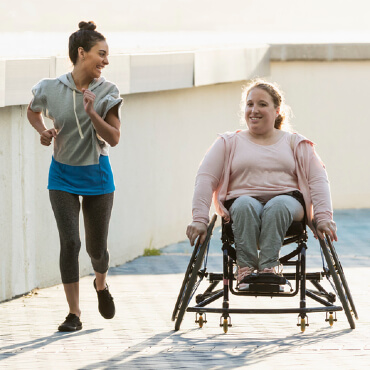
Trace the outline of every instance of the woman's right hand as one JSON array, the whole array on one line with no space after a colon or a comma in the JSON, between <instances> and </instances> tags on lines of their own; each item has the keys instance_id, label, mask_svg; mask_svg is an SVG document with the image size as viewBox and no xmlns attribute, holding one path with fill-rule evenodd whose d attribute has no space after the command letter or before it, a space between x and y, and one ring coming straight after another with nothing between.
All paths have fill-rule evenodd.
<instances>
[{"instance_id":1,"label":"woman's right hand","mask_svg":"<svg viewBox=\"0 0 370 370\"><path fill-rule=\"evenodd\" d=\"M199 236L199 243L201 244L205 241L207 233L207 225L201 222L194 222L194 221L187 226L186 234L189 239L191 246L194 246L195 241Z\"/></svg>"},{"instance_id":2,"label":"woman's right hand","mask_svg":"<svg viewBox=\"0 0 370 370\"><path fill-rule=\"evenodd\" d=\"M55 139L57 135L57 133L55 129L53 128L51 129L42 131L40 135L40 140L41 144L45 146L49 146L51 143L53 138Z\"/></svg>"},{"instance_id":3,"label":"woman's right hand","mask_svg":"<svg viewBox=\"0 0 370 370\"><path fill-rule=\"evenodd\" d=\"M323 221L319 223L316 227L316 229L317 233L320 238L320 239L324 240L326 234L330 239L332 241L338 241L337 234L337 227L335 222L331 220L327 221Z\"/></svg>"}]
</instances>

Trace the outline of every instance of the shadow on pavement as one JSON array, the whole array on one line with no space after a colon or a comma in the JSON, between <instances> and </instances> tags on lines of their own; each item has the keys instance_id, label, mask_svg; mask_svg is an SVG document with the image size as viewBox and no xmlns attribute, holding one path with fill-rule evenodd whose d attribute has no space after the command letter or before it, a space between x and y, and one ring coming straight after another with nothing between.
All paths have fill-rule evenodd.
<instances>
[{"instance_id":1,"label":"shadow on pavement","mask_svg":"<svg viewBox=\"0 0 370 370\"><path fill-rule=\"evenodd\" d=\"M36 339L23 342L0 347L0 361L15 356L19 354L23 354L26 352L37 350L54 343L60 340L66 339L66 337L73 337L75 338L83 335L87 335L104 330L102 329L93 329L89 330L85 330L76 332L61 332L57 331L49 336L41 337Z\"/></svg>"},{"instance_id":2,"label":"shadow on pavement","mask_svg":"<svg viewBox=\"0 0 370 370\"><path fill-rule=\"evenodd\" d=\"M316 345L321 342L334 339L350 333L351 329L340 330L334 332L330 329L326 330L319 330L308 335L299 334L289 335L282 338L267 339L262 340L249 337L247 332L244 339L236 338L222 334L214 335L208 335L206 340L202 338L188 338L189 333L200 329L193 329L184 333L169 331L158 334L127 349L121 353L106 360L81 368L85 370L93 369L132 368L153 368L153 364L165 363L165 368L196 368L197 358L202 365L207 364L207 368L221 364L230 368L234 365L238 367L257 364L277 354L288 353L309 346Z\"/></svg>"}]
</instances>

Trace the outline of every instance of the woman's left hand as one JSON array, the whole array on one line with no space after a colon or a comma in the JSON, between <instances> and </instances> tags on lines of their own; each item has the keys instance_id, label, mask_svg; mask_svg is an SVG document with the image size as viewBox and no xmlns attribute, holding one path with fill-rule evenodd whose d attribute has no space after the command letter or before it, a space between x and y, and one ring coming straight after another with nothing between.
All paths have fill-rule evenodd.
<instances>
[{"instance_id":1,"label":"woman's left hand","mask_svg":"<svg viewBox=\"0 0 370 370\"><path fill-rule=\"evenodd\" d=\"M94 103L96 95L89 90L87 89L82 89L83 95L83 100L84 108L87 114L89 115L94 112Z\"/></svg>"},{"instance_id":2,"label":"woman's left hand","mask_svg":"<svg viewBox=\"0 0 370 370\"><path fill-rule=\"evenodd\" d=\"M324 234L325 234L329 237L331 241L337 241L337 233L336 235L337 228L336 224L334 221L330 220L331 221L323 221L318 224L316 228L317 233L320 238L324 240Z\"/></svg>"}]
</instances>

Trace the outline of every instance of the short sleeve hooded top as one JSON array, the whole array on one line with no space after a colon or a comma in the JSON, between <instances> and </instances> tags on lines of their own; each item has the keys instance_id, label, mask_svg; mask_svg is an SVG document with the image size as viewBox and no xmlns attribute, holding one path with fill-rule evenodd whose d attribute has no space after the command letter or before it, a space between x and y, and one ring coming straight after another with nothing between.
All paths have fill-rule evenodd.
<instances>
[{"instance_id":1,"label":"short sleeve hooded top","mask_svg":"<svg viewBox=\"0 0 370 370\"><path fill-rule=\"evenodd\" d=\"M34 112L41 112L53 121L57 136L54 141L53 157L49 173L48 190L60 190L81 195L96 195L109 193L115 190L112 171L109 161L109 144L98 136L91 120L85 111L83 104L83 94L76 88L71 72L54 79L42 79L32 90L34 97L30 107ZM94 106L97 113L104 119L110 109L117 105L119 107L122 103L118 89L114 84L102 78L95 79L90 83L89 88L96 96Z\"/></svg>"}]
</instances>

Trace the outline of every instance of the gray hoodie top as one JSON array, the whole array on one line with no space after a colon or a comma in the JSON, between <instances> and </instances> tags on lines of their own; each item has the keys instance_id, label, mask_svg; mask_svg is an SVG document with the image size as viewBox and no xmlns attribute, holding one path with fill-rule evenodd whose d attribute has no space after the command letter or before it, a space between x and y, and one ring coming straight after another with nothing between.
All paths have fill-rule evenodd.
<instances>
[{"instance_id":1,"label":"gray hoodie top","mask_svg":"<svg viewBox=\"0 0 370 370\"><path fill-rule=\"evenodd\" d=\"M70 72L55 79L42 79L32 90L34 97L30 107L35 112L43 112L43 114L54 122L54 126L57 132L57 136L54 142L54 151L53 155L55 160L63 164L74 166L82 166L98 164L100 155L108 155L109 144L99 137L96 132L92 122L85 110L83 104L83 94L76 87ZM90 84L88 89L96 95L94 106L97 113L104 119L111 108L122 103L118 89L114 84L101 77L98 79L94 79Z\"/></svg>"}]
</instances>

